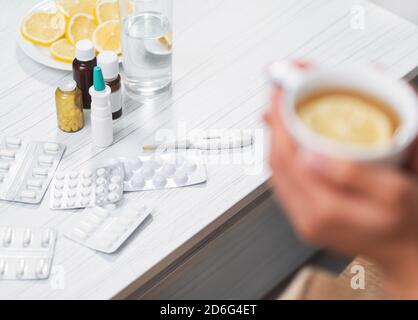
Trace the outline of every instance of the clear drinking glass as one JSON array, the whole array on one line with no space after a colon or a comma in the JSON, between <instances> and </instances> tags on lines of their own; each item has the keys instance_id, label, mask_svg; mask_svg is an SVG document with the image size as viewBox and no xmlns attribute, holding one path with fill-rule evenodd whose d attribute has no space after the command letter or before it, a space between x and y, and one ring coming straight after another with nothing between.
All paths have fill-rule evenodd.
<instances>
[{"instance_id":1,"label":"clear drinking glass","mask_svg":"<svg viewBox=\"0 0 418 320\"><path fill-rule=\"evenodd\" d=\"M123 66L124 72L124 83L127 94L134 98L138 98L156 95L165 91L170 87L172 76L172 30L173 0L119 0L119 4L121 21Z\"/></svg>"}]
</instances>

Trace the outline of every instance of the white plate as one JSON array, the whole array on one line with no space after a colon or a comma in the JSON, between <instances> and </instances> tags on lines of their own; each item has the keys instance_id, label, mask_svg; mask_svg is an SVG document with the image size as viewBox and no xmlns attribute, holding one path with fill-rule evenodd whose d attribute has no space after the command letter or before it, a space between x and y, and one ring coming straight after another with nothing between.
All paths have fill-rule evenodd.
<instances>
[{"instance_id":1,"label":"white plate","mask_svg":"<svg viewBox=\"0 0 418 320\"><path fill-rule=\"evenodd\" d=\"M43 11L56 12L55 0L45 0L35 6L31 9L24 15L19 23L19 31L17 37L17 42L20 47L25 54L35 61L50 68L67 71L72 71L72 63L61 62L55 59L50 55L49 51L49 47L47 47L36 45L27 40L22 36L20 31L20 27L24 18L29 14L34 11Z\"/></svg>"},{"instance_id":2,"label":"white plate","mask_svg":"<svg viewBox=\"0 0 418 320\"><path fill-rule=\"evenodd\" d=\"M52 0L47 0L38 4L28 11L24 16L19 23L19 30L17 38L17 42L24 53L37 62L41 64L55 69L68 71L72 71L72 63L67 63L61 62L55 59L50 55L49 51L49 47L47 47L36 45L27 40L21 35L20 27L25 16L34 11L45 11L56 12L55 2Z\"/></svg>"}]
</instances>

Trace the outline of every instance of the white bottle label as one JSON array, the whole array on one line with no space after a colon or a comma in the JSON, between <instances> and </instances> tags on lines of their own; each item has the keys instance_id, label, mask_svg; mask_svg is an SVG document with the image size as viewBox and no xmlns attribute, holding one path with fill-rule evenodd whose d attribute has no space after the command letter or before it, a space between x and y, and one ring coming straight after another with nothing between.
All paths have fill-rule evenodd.
<instances>
[{"instance_id":1,"label":"white bottle label","mask_svg":"<svg viewBox=\"0 0 418 320\"><path fill-rule=\"evenodd\" d=\"M111 93L110 98L111 107L112 113L114 113L118 111L122 108L122 91L120 88L119 90Z\"/></svg>"}]
</instances>

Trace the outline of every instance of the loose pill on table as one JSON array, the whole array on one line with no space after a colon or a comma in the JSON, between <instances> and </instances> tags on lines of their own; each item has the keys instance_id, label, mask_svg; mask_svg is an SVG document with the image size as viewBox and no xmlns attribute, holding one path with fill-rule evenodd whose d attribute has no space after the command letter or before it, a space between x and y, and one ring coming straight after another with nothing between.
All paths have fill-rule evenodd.
<instances>
[{"instance_id":1,"label":"loose pill on table","mask_svg":"<svg viewBox=\"0 0 418 320\"><path fill-rule=\"evenodd\" d=\"M58 152L60 148L58 144L54 143L45 143L44 146L44 151L48 153L56 153Z\"/></svg>"},{"instance_id":2,"label":"loose pill on table","mask_svg":"<svg viewBox=\"0 0 418 320\"><path fill-rule=\"evenodd\" d=\"M31 179L29 180L27 180L27 186L32 188L41 189L43 185L43 182L41 180L37 180Z\"/></svg>"},{"instance_id":3,"label":"loose pill on table","mask_svg":"<svg viewBox=\"0 0 418 320\"><path fill-rule=\"evenodd\" d=\"M48 169L44 168L34 168L33 171L32 170L34 176L39 176L44 177L48 176L49 172Z\"/></svg>"},{"instance_id":4,"label":"loose pill on table","mask_svg":"<svg viewBox=\"0 0 418 320\"><path fill-rule=\"evenodd\" d=\"M52 166L54 162L54 159L52 157L48 156L41 156L38 158L38 162L40 165L51 166Z\"/></svg>"},{"instance_id":5,"label":"loose pill on table","mask_svg":"<svg viewBox=\"0 0 418 320\"><path fill-rule=\"evenodd\" d=\"M26 199L35 199L36 197L36 193L33 191L22 191L21 194L21 198Z\"/></svg>"},{"instance_id":6,"label":"loose pill on table","mask_svg":"<svg viewBox=\"0 0 418 320\"><path fill-rule=\"evenodd\" d=\"M10 147L15 148L19 148L22 144L22 140L20 138L14 137L7 137L5 141L7 146Z\"/></svg>"},{"instance_id":7,"label":"loose pill on table","mask_svg":"<svg viewBox=\"0 0 418 320\"><path fill-rule=\"evenodd\" d=\"M0 157L6 160L14 160L16 156L16 152L12 150L0 150Z\"/></svg>"}]
</instances>

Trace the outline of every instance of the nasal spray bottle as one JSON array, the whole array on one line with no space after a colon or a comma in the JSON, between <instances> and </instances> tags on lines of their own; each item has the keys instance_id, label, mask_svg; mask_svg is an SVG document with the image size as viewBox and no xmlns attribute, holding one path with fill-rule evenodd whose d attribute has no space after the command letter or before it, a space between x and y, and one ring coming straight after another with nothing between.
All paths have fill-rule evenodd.
<instances>
[{"instance_id":1,"label":"nasal spray bottle","mask_svg":"<svg viewBox=\"0 0 418 320\"><path fill-rule=\"evenodd\" d=\"M105 83L102 71L100 67L95 67L93 74L93 85L89 91L92 99L91 110L91 126L93 143L98 147L103 148L110 146L113 142L113 127L112 114L110 100L111 90Z\"/></svg>"}]
</instances>

